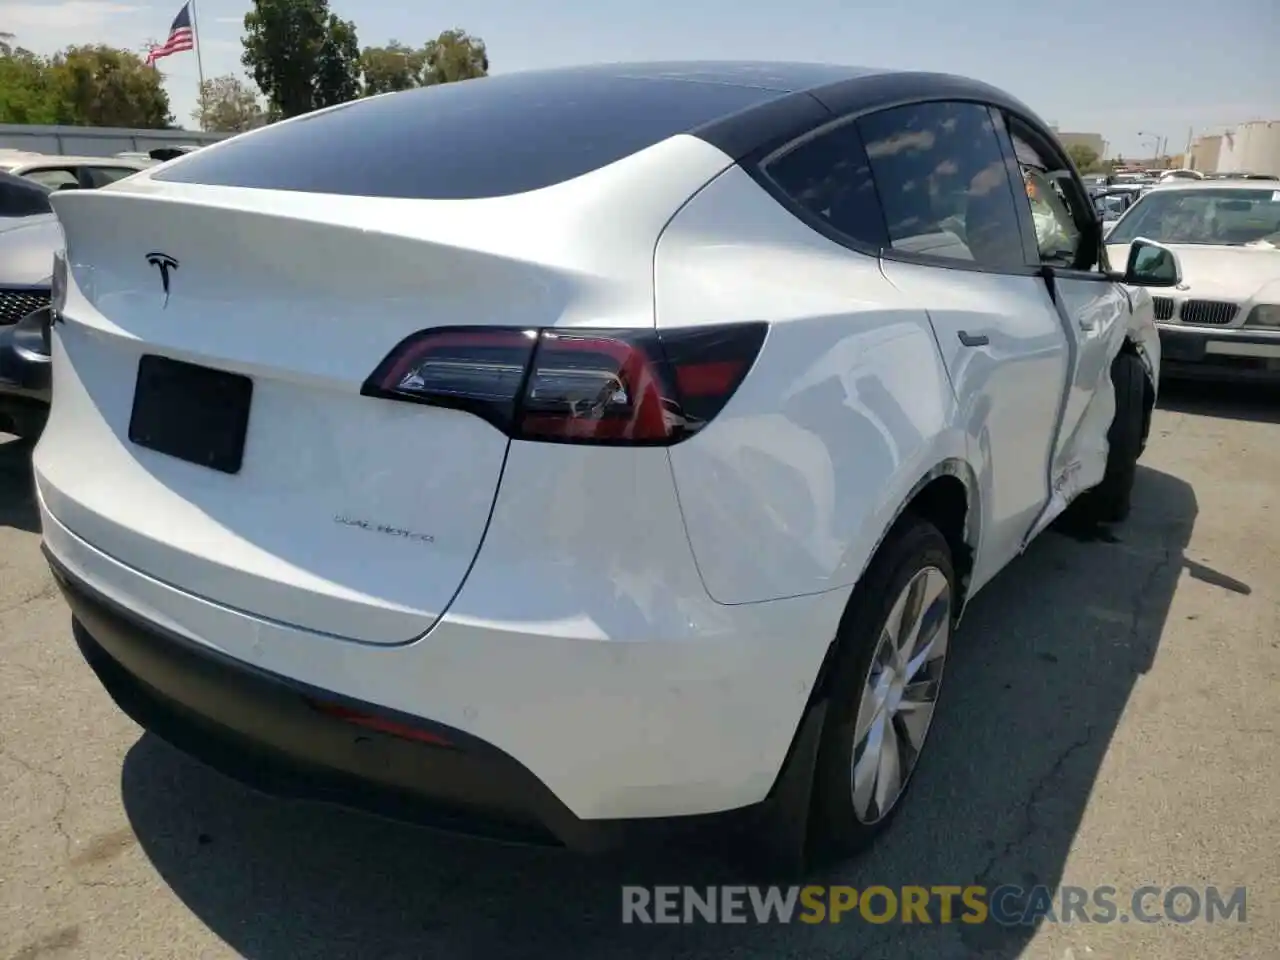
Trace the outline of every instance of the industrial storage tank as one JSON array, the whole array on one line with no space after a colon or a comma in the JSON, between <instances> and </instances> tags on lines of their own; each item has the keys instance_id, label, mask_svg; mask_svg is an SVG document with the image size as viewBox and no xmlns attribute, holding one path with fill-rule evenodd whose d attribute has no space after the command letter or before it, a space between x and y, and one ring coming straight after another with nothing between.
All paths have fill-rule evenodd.
<instances>
[{"instance_id":1,"label":"industrial storage tank","mask_svg":"<svg viewBox=\"0 0 1280 960\"><path fill-rule=\"evenodd\" d=\"M1186 165L1191 169L1207 173L1217 172L1220 168L1220 158L1223 139L1221 135L1206 135L1198 138L1193 142Z\"/></svg>"},{"instance_id":2,"label":"industrial storage tank","mask_svg":"<svg viewBox=\"0 0 1280 960\"><path fill-rule=\"evenodd\" d=\"M1223 134L1217 171L1228 173L1259 173L1280 176L1280 121L1253 121L1241 125L1235 130Z\"/></svg>"}]
</instances>

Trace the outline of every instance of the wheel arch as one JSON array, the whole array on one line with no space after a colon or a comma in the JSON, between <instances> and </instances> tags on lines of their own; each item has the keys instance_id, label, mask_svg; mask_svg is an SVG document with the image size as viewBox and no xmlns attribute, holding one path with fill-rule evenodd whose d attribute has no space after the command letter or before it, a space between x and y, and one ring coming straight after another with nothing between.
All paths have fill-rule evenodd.
<instances>
[{"instance_id":1,"label":"wheel arch","mask_svg":"<svg viewBox=\"0 0 1280 960\"><path fill-rule=\"evenodd\" d=\"M957 457L948 457L938 462L916 480L883 527L864 563L846 604L846 615L868 568L904 515L909 513L927 520L939 529L951 549L953 565L957 576L960 595L954 607L957 624L968 598L970 581L980 542L982 518L977 474L969 463ZM824 698L837 638L833 637L822 664L810 698Z\"/></svg>"},{"instance_id":2,"label":"wheel arch","mask_svg":"<svg viewBox=\"0 0 1280 960\"><path fill-rule=\"evenodd\" d=\"M1128 354L1137 358L1146 374L1143 401L1142 446L1144 450L1148 440L1157 396L1159 380L1159 370L1153 363L1158 365L1159 359L1153 360L1148 354L1148 350L1135 333L1131 332L1125 337L1119 354Z\"/></svg>"},{"instance_id":3,"label":"wheel arch","mask_svg":"<svg viewBox=\"0 0 1280 960\"><path fill-rule=\"evenodd\" d=\"M976 473L967 462L955 457L949 457L939 462L916 481L880 535L867 560L867 566L880 549L890 532L904 514L910 512L932 522L946 538L951 551L962 594L956 607L958 613L967 598L970 579L978 549L981 531L981 501Z\"/></svg>"},{"instance_id":4,"label":"wheel arch","mask_svg":"<svg viewBox=\"0 0 1280 960\"><path fill-rule=\"evenodd\" d=\"M839 632L831 639L788 751L765 804L768 829L763 833L770 853L790 865L804 863L808 851L812 790L820 739L831 695L830 687L839 640L865 574L893 530L906 515L917 515L936 525L949 544L961 594L954 608L956 624L968 595L968 585L980 539L982 517L977 474L965 460L949 457L937 463L914 483L881 532L849 594Z\"/></svg>"}]
</instances>

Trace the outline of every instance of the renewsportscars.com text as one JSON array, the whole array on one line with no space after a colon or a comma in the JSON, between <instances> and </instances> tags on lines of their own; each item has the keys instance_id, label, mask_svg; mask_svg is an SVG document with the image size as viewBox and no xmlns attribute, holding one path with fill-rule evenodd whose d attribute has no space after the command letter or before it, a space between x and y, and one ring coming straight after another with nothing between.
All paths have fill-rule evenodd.
<instances>
[{"instance_id":1,"label":"renewsportscars.com text","mask_svg":"<svg viewBox=\"0 0 1280 960\"><path fill-rule=\"evenodd\" d=\"M1004 885L996 887L947 885L862 888L812 885L784 887L730 886L711 887L653 886L623 886L622 891L622 921L633 924L757 923L887 923L1031 925L1041 923L1143 923L1246 922L1246 889L1242 887L1141 886L1125 892L1109 885L1090 888Z\"/></svg>"}]
</instances>

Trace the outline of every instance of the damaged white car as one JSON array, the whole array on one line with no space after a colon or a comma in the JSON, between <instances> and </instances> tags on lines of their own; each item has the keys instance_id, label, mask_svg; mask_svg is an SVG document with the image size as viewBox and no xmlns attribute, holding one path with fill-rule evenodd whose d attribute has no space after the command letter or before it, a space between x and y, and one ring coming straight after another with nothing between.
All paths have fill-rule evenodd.
<instances>
[{"instance_id":1,"label":"damaged white car","mask_svg":"<svg viewBox=\"0 0 1280 960\"><path fill-rule=\"evenodd\" d=\"M68 248L54 275L53 412L33 457L46 553L75 614L79 647L123 709L180 748L261 788L589 850L656 829L762 816L793 849L808 835L826 852L858 850L897 812L933 718L952 631L966 602L1074 500L1100 521L1123 519L1156 396L1160 348L1146 285L1175 285L1179 266L1170 250L1137 241L1113 271L1090 199L1059 141L1028 107L991 86L950 76L800 64L714 63L605 65L509 74L361 100L236 137L103 189L54 195Z\"/></svg>"}]
</instances>

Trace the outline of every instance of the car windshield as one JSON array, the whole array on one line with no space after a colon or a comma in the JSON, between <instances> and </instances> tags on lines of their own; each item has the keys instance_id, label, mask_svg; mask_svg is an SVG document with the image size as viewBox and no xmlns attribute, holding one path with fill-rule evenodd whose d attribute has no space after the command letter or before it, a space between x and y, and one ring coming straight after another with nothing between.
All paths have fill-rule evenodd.
<instances>
[{"instance_id":1,"label":"car windshield","mask_svg":"<svg viewBox=\"0 0 1280 960\"><path fill-rule=\"evenodd\" d=\"M1146 194L1119 223L1107 239L1112 243L1130 242L1138 237L1168 243L1222 245L1243 245L1267 242L1280 248L1280 191L1248 189L1213 189L1209 190L1159 190Z\"/></svg>"},{"instance_id":2,"label":"car windshield","mask_svg":"<svg viewBox=\"0 0 1280 960\"><path fill-rule=\"evenodd\" d=\"M1109 218L1119 217L1125 210L1127 206L1127 198L1117 194L1105 194L1095 198L1095 207L1102 216Z\"/></svg>"}]
</instances>

